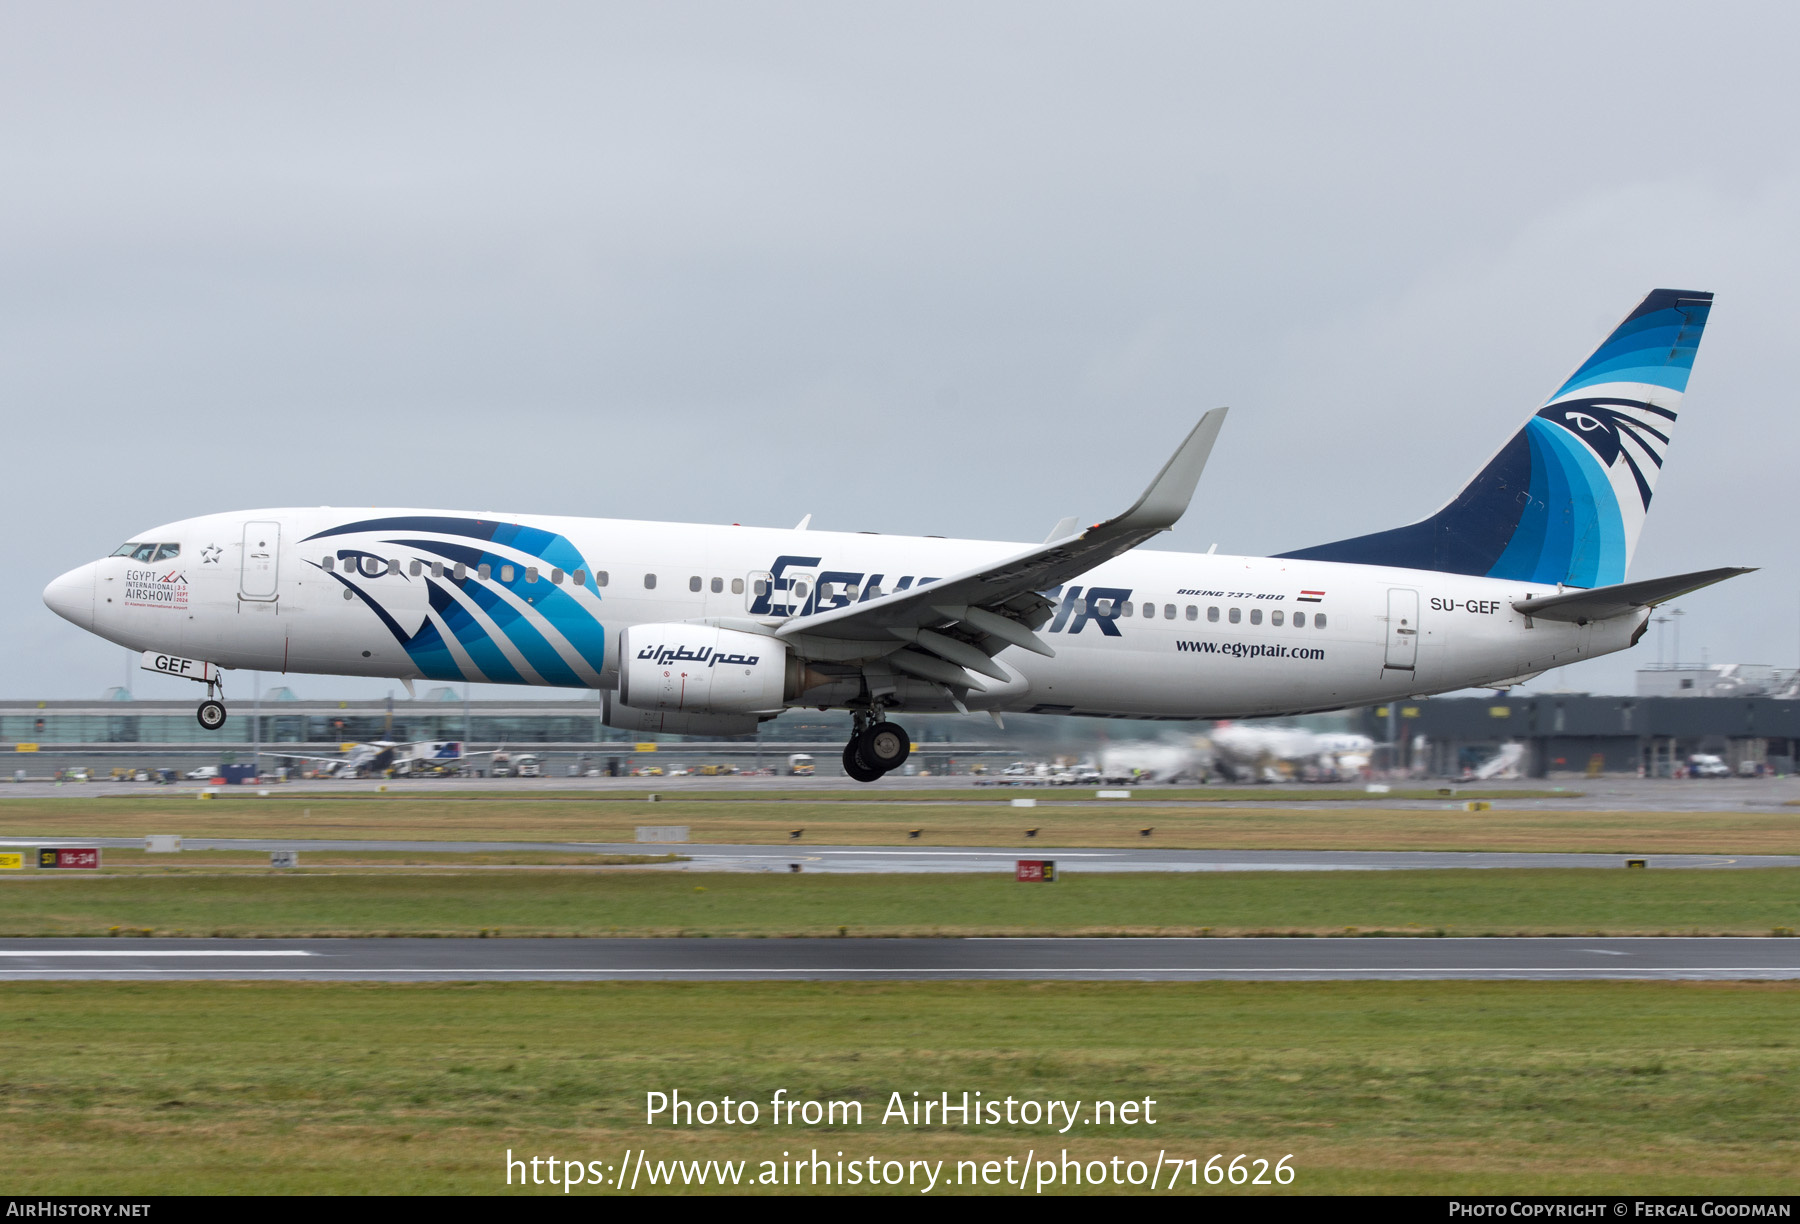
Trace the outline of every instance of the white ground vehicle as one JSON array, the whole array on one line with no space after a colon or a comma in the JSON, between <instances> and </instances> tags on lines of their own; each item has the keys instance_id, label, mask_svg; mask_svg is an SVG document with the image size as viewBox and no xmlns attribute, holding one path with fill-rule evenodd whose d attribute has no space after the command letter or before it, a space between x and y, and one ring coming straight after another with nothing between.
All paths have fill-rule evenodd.
<instances>
[{"instance_id":1,"label":"white ground vehicle","mask_svg":"<svg viewBox=\"0 0 1800 1224\"><path fill-rule=\"evenodd\" d=\"M1731 771L1722 758L1713 754L1691 754L1688 760L1690 778L1721 778L1731 776Z\"/></svg>"},{"instance_id":2,"label":"white ground vehicle","mask_svg":"<svg viewBox=\"0 0 1800 1224\"><path fill-rule=\"evenodd\" d=\"M800 777L815 776L815 761L813 755L802 753L798 753L788 756L787 769L788 775Z\"/></svg>"},{"instance_id":3,"label":"white ground vehicle","mask_svg":"<svg viewBox=\"0 0 1800 1224\"><path fill-rule=\"evenodd\" d=\"M515 776L522 778L534 778L542 776L542 770L539 758L530 754L522 754L515 759L514 766Z\"/></svg>"}]
</instances>

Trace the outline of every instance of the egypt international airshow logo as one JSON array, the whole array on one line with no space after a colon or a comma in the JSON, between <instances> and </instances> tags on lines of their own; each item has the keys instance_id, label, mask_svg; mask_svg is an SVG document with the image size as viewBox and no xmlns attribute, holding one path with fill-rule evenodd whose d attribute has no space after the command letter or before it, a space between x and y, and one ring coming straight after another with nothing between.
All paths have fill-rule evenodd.
<instances>
[{"instance_id":1,"label":"egypt international airshow logo","mask_svg":"<svg viewBox=\"0 0 1800 1224\"><path fill-rule=\"evenodd\" d=\"M188 605L189 585L184 573L176 571L159 574L156 570L142 569L127 569L125 576L124 604L128 607L153 607L185 609Z\"/></svg>"}]
</instances>

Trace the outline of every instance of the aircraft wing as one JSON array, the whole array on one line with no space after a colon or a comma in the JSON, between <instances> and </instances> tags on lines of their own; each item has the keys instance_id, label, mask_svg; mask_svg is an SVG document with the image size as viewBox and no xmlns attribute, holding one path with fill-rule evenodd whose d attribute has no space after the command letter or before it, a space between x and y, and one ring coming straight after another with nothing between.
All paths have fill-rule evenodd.
<instances>
[{"instance_id":1,"label":"aircraft wing","mask_svg":"<svg viewBox=\"0 0 1800 1224\"><path fill-rule=\"evenodd\" d=\"M1121 515L983 567L865 602L789 620L775 634L791 641L801 655L809 655L808 645L838 644L822 653L846 660L858 657L855 642L869 645L862 657L879 657L901 671L956 688L983 690L971 671L1003 681L1011 679L991 658L1011 644L1050 657L1055 652L1034 633L1054 609L1039 592L1062 584L1170 529L1186 510L1228 410L1220 407L1205 414L1137 501Z\"/></svg>"},{"instance_id":2,"label":"aircraft wing","mask_svg":"<svg viewBox=\"0 0 1800 1224\"><path fill-rule=\"evenodd\" d=\"M1712 570L1577 591L1545 598L1516 600L1512 605L1514 609L1530 617L1578 623L1605 619L1662 603L1721 581L1753 571L1754 567L1726 567Z\"/></svg>"}]
</instances>

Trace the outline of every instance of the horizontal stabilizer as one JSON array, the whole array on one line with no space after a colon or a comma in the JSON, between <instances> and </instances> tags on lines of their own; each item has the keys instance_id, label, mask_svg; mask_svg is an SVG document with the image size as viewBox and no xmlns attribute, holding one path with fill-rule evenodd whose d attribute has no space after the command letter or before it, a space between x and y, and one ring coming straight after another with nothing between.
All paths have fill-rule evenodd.
<instances>
[{"instance_id":1,"label":"horizontal stabilizer","mask_svg":"<svg viewBox=\"0 0 1800 1224\"><path fill-rule=\"evenodd\" d=\"M1726 567L1681 575L1608 586L1544 598L1516 600L1512 605L1514 609L1530 617L1583 624L1606 619L1656 605L1736 576L1752 572L1755 567Z\"/></svg>"}]
</instances>

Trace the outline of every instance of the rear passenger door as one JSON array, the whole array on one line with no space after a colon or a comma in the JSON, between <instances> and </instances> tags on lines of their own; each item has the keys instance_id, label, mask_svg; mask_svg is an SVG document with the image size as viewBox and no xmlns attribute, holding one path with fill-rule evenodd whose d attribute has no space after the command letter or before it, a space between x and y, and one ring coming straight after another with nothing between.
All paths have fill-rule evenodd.
<instances>
[{"instance_id":1,"label":"rear passenger door","mask_svg":"<svg viewBox=\"0 0 1800 1224\"><path fill-rule=\"evenodd\" d=\"M1388 604L1385 668L1399 670L1415 670L1417 655L1419 615L1419 594L1415 589L1389 589Z\"/></svg>"}]
</instances>

